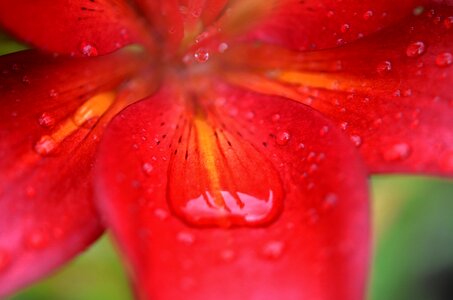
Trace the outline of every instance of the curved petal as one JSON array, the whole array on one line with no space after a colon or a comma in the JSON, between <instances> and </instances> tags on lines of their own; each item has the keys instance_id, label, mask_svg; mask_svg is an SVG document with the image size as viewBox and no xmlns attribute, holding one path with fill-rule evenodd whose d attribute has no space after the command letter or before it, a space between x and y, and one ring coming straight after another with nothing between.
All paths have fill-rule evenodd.
<instances>
[{"instance_id":1,"label":"curved petal","mask_svg":"<svg viewBox=\"0 0 453 300\"><path fill-rule=\"evenodd\" d=\"M134 279L142 299L216 299L362 299L367 270L369 242L367 190L366 175L354 148L332 125L310 109L293 101L218 86L216 94L190 94L186 97L177 94L174 88L163 90L156 96L131 106L117 116L109 126L101 145L96 190L106 219L132 267Z\"/></svg>"},{"instance_id":2,"label":"curved petal","mask_svg":"<svg viewBox=\"0 0 453 300\"><path fill-rule=\"evenodd\" d=\"M422 15L410 17L398 25L365 39L341 48L318 52L299 53L268 46L244 48L246 53L238 49L239 53L231 52L231 60L243 69L248 67L251 73L227 75L230 80L243 87L244 78L248 78L247 87L265 93L289 97L314 107L336 122L350 137L359 148L371 172L408 172L453 175L453 100L452 96L453 88L453 8L439 6L425 11Z\"/></svg>"},{"instance_id":3,"label":"curved petal","mask_svg":"<svg viewBox=\"0 0 453 300\"><path fill-rule=\"evenodd\" d=\"M147 47L151 47L150 37L141 20L124 1L104 0L76 1L62 0L56 1L42 0L38 1L18 0L5 0L0 2L0 23L19 38L36 46L41 49L46 51L79 56L94 56L111 52L125 45L132 43L141 43Z\"/></svg>"},{"instance_id":4,"label":"curved petal","mask_svg":"<svg viewBox=\"0 0 453 300\"><path fill-rule=\"evenodd\" d=\"M299 50L327 48L342 45L368 35L396 22L411 14L416 6L421 4L424 0L404 0L400 1L384 0L377 1L373 0L345 0L341 1L333 0L309 0L305 1L291 0L276 0L275 6L269 16L265 17L261 24L256 27L248 36L253 39L276 44Z\"/></svg>"},{"instance_id":5,"label":"curved petal","mask_svg":"<svg viewBox=\"0 0 453 300\"><path fill-rule=\"evenodd\" d=\"M91 172L94 152L101 133L103 120L97 120L109 107L115 94L112 90L143 61L125 51L101 58L73 59L49 57L33 51L25 51L0 58L0 197L0 295L4 296L48 273L87 247L102 233L103 229L92 201Z\"/></svg>"}]
</instances>

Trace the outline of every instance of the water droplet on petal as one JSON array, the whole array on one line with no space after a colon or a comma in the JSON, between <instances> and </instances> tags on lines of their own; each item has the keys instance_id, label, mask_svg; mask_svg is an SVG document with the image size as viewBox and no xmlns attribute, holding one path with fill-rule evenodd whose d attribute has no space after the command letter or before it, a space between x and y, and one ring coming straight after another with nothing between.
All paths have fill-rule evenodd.
<instances>
[{"instance_id":1,"label":"water droplet on petal","mask_svg":"<svg viewBox=\"0 0 453 300\"><path fill-rule=\"evenodd\" d=\"M449 52L444 52L439 54L438 54L435 61L438 66L443 67L451 65L453 62L453 55Z\"/></svg>"},{"instance_id":2,"label":"water droplet on petal","mask_svg":"<svg viewBox=\"0 0 453 300\"><path fill-rule=\"evenodd\" d=\"M334 193L328 193L324 198L322 206L323 209L326 210L333 208L337 203L338 201L338 196Z\"/></svg>"},{"instance_id":3,"label":"water droplet on petal","mask_svg":"<svg viewBox=\"0 0 453 300\"><path fill-rule=\"evenodd\" d=\"M199 63L204 63L208 61L209 59L210 54L209 53L206 49L202 48L198 48L194 54L195 61Z\"/></svg>"},{"instance_id":4,"label":"water droplet on petal","mask_svg":"<svg viewBox=\"0 0 453 300\"><path fill-rule=\"evenodd\" d=\"M167 219L169 217L169 213L166 210L158 208L154 210L154 214L158 219L163 220Z\"/></svg>"},{"instance_id":5,"label":"water droplet on petal","mask_svg":"<svg viewBox=\"0 0 453 300\"><path fill-rule=\"evenodd\" d=\"M369 20L373 15L373 11L369 10L367 11L363 14L363 19L365 20Z\"/></svg>"},{"instance_id":6,"label":"water droplet on petal","mask_svg":"<svg viewBox=\"0 0 453 300\"><path fill-rule=\"evenodd\" d=\"M329 127L327 126L323 126L320 130L320 136L324 136L328 134L327 133L329 132Z\"/></svg>"},{"instance_id":7,"label":"water droplet on petal","mask_svg":"<svg viewBox=\"0 0 453 300\"><path fill-rule=\"evenodd\" d=\"M41 138L37 143L36 143L34 148L36 152L40 155L44 156L49 154L53 152L57 146L57 144L53 138L50 136L46 135L42 137Z\"/></svg>"},{"instance_id":8,"label":"water droplet on petal","mask_svg":"<svg viewBox=\"0 0 453 300\"><path fill-rule=\"evenodd\" d=\"M51 89L49 92L49 96L52 98L56 98L58 95L59 94L55 91L57 90Z\"/></svg>"},{"instance_id":9,"label":"water droplet on petal","mask_svg":"<svg viewBox=\"0 0 453 300\"><path fill-rule=\"evenodd\" d=\"M347 33L345 32L349 31L350 27L350 25L348 24L343 24L340 29L342 33Z\"/></svg>"},{"instance_id":10,"label":"water droplet on petal","mask_svg":"<svg viewBox=\"0 0 453 300\"><path fill-rule=\"evenodd\" d=\"M444 21L444 25L446 29L448 29L453 28L453 16L451 16L447 17Z\"/></svg>"},{"instance_id":11,"label":"water droplet on petal","mask_svg":"<svg viewBox=\"0 0 453 300\"><path fill-rule=\"evenodd\" d=\"M281 117L280 114L274 114L273 116L272 114L271 120L272 118L272 122L277 122L279 121Z\"/></svg>"},{"instance_id":12,"label":"water droplet on petal","mask_svg":"<svg viewBox=\"0 0 453 300\"><path fill-rule=\"evenodd\" d=\"M397 143L385 149L385 150L383 154L385 160L388 161L400 161L405 159L409 157L411 153L411 147L406 143Z\"/></svg>"},{"instance_id":13,"label":"water droplet on petal","mask_svg":"<svg viewBox=\"0 0 453 300\"><path fill-rule=\"evenodd\" d=\"M384 75L388 73L392 70L392 63L389 61L382 61L376 66L376 70L380 75Z\"/></svg>"},{"instance_id":14,"label":"water droplet on petal","mask_svg":"<svg viewBox=\"0 0 453 300\"><path fill-rule=\"evenodd\" d=\"M352 142L353 142L356 147L357 147L361 146L362 142L362 138L360 136L356 135L351 135L350 138Z\"/></svg>"},{"instance_id":15,"label":"water droplet on petal","mask_svg":"<svg viewBox=\"0 0 453 300\"><path fill-rule=\"evenodd\" d=\"M193 244L195 240L194 236L191 234L187 232L179 232L177 235L177 239L182 243L189 245Z\"/></svg>"},{"instance_id":16,"label":"water droplet on petal","mask_svg":"<svg viewBox=\"0 0 453 300\"><path fill-rule=\"evenodd\" d=\"M277 144L282 146L287 144L289 141L291 137L290 133L286 131L281 131L283 132L279 132L276 137L276 142Z\"/></svg>"},{"instance_id":17,"label":"water droplet on petal","mask_svg":"<svg viewBox=\"0 0 453 300\"><path fill-rule=\"evenodd\" d=\"M153 168L152 164L148 162L145 162L144 164L143 162L142 169L146 176L147 174L148 176L152 174Z\"/></svg>"},{"instance_id":18,"label":"water droplet on petal","mask_svg":"<svg viewBox=\"0 0 453 300\"><path fill-rule=\"evenodd\" d=\"M55 119L49 114L45 112L41 114L38 120L39 125L43 127L49 128L55 125Z\"/></svg>"},{"instance_id":19,"label":"water droplet on petal","mask_svg":"<svg viewBox=\"0 0 453 300\"><path fill-rule=\"evenodd\" d=\"M230 262L234 260L236 256L235 252L233 250L229 249L223 249L220 254L220 258L225 262Z\"/></svg>"},{"instance_id":20,"label":"water droplet on petal","mask_svg":"<svg viewBox=\"0 0 453 300\"><path fill-rule=\"evenodd\" d=\"M409 45L406 49L406 54L407 56L412 58L417 57L424 53L425 51L425 46L424 42L420 41L419 41L409 44Z\"/></svg>"},{"instance_id":21,"label":"water droplet on petal","mask_svg":"<svg viewBox=\"0 0 453 300\"><path fill-rule=\"evenodd\" d=\"M224 53L229 47L227 43L220 43L218 47L218 51L221 53Z\"/></svg>"},{"instance_id":22,"label":"water droplet on petal","mask_svg":"<svg viewBox=\"0 0 453 300\"><path fill-rule=\"evenodd\" d=\"M284 251L285 245L283 242L275 240L269 242L264 245L261 251L261 253L265 258L273 260L278 259L281 257Z\"/></svg>"},{"instance_id":23,"label":"water droplet on petal","mask_svg":"<svg viewBox=\"0 0 453 300\"><path fill-rule=\"evenodd\" d=\"M93 56L97 56L98 54L98 50L92 45L88 43L84 42L83 41L80 45L80 52L85 56L91 57Z\"/></svg>"}]
</instances>

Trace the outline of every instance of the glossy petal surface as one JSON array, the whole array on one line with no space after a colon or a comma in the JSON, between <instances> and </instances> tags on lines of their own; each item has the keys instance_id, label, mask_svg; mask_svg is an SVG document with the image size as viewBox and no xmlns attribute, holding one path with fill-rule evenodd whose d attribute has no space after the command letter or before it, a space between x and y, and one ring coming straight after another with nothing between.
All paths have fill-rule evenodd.
<instances>
[{"instance_id":1,"label":"glossy petal surface","mask_svg":"<svg viewBox=\"0 0 453 300\"><path fill-rule=\"evenodd\" d=\"M310 109L295 102L276 97L270 97L219 86L216 95L209 95L210 105L197 100L201 107L215 116L207 122L201 131L196 117L187 117L187 102L178 100L181 96L165 89L152 98L131 106L114 119L107 132L101 146L97 180L98 197L106 218L131 266L138 293L144 299L178 299L190 294L190 299L303 299L362 299L367 268L369 238L366 175L353 146L332 125ZM272 190L282 189L282 211L268 223L245 228L242 224L219 224L208 226L196 220L185 220L172 210L171 182L190 188L188 192L197 193L197 185L203 187L207 174L212 176L214 168L233 181L230 186L222 186L225 176L217 180L224 191L244 192L257 198L260 189L273 186ZM241 170L241 154L250 150L256 155L247 157L248 164L260 163L253 169ZM172 173L179 164L205 165L198 178L189 167ZM262 179L261 186L253 186L255 176ZM238 194L246 205L252 202ZM223 161L218 154L224 152Z\"/></svg>"},{"instance_id":2,"label":"glossy petal surface","mask_svg":"<svg viewBox=\"0 0 453 300\"><path fill-rule=\"evenodd\" d=\"M146 46L150 45L148 33L139 17L135 14L125 1L104 0L76 1L63 0L59 1L42 0L38 1L17 0L6 0L0 2L0 23L19 38L43 50L54 52L79 56L94 56L111 52L125 45L136 42L140 42Z\"/></svg>"},{"instance_id":3,"label":"glossy petal surface","mask_svg":"<svg viewBox=\"0 0 453 300\"><path fill-rule=\"evenodd\" d=\"M413 9L424 1L414 0L404 0L400 1L384 0L379 1L371 0L345 0L341 1L333 0L320 1L316 0L299 1L293 0L276 0L270 14L252 31L250 36L258 40L269 42L295 49L305 50L338 46L375 32L395 22L412 13Z\"/></svg>"},{"instance_id":4,"label":"glossy petal surface","mask_svg":"<svg viewBox=\"0 0 453 300\"><path fill-rule=\"evenodd\" d=\"M112 90L137 67L138 61L134 56L123 52L107 57L87 59L71 59L48 57L32 50L1 57L0 62L0 158L0 266L0 295L4 295L48 273L84 249L100 235L103 230L92 202L91 171L95 147L98 143L102 129L100 117L114 98Z\"/></svg>"},{"instance_id":5,"label":"glossy petal surface","mask_svg":"<svg viewBox=\"0 0 453 300\"><path fill-rule=\"evenodd\" d=\"M428 9L420 16L412 16L395 26L365 39L337 49L299 53L267 46L245 47L247 55L232 52L232 57L243 57L241 68L246 71L248 65L252 71L243 75L232 73L228 79L243 87L244 78L248 78L247 87L266 93L286 96L311 106L330 118L351 137L352 142L359 148L372 173L407 172L453 175L453 100L452 96L453 78L453 27L451 23L453 12L451 8L441 6ZM272 57L266 61L263 57Z\"/></svg>"}]
</instances>

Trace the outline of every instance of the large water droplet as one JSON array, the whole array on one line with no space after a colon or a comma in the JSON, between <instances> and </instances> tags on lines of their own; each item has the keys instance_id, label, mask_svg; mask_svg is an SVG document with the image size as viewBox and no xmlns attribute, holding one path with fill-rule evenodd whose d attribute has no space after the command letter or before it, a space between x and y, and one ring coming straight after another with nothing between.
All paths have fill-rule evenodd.
<instances>
[{"instance_id":1,"label":"large water droplet","mask_svg":"<svg viewBox=\"0 0 453 300\"><path fill-rule=\"evenodd\" d=\"M424 42L420 41L410 43L406 49L406 55L411 58L419 56L425 52L425 46Z\"/></svg>"},{"instance_id":2,"label":"large water droplet","mask_svg":"<svg viewBox=\"0 0 453 300\"><path fill-rule=\"evenodd\" d=\"M437 66L443 67L451 65L453 62L453 57L452 53L448 52L445 52L438 54L435 61Z\"/></svg>"}]
</instances>

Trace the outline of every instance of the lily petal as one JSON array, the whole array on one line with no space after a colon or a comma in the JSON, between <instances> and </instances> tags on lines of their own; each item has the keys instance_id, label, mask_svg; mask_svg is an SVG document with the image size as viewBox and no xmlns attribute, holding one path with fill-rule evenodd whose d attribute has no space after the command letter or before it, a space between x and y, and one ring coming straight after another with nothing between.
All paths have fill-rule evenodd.
<instances>
[{"instance_id":1,"label":"lily petal","mask_svg":"<svg viewBox=\"0 0 453 300\"><path fill-rule=\"evenodd\" d=\"M303 54L269 46L243 47L248 54L231 52L231 58L245 70L247 64L252 71L242 75L232 72L228 80L242 86L240 78L248 77L248 88L265 93L286 96L311 106L329 117L350 136L352 141L360 150L371 173L395 172L426 173L453 176L453 89L453 9L445 6L426 8L422 15L409 17L397 25L382 32L346 46L330 50L307 52ZM272 53L273 58L266 60L262 58ZM244 57L243 62L239 62L237 57Z\"/></svg>"},{"instance_id":2,"label":"lily petal","mask_svg":"<svg viewBox=\"0 0 453 300\"><path fill-rule=\"evenodd\" d=\"M103 230L92 201L91 172L95 147L103 130L99 118L108 108L114 96L113 89L142 63L141 59L123 51L106 57L85 59L72 59L45 56L35 51L25 51L0 57L0 158L0 257L0 297L5 295L45 275L77 254L99 237Z\"/></svg>"},{"instance_id":3,"label":"lily petal","mask_svg":"<svg viewBox=\"0 0 453 300\"><path fill-rule=\"evenodd\" d=\"M133 271L132 275L141 299L217 299L362 299L367 269L369 243L367 191L366 175L354 148L345 137L320 115L303 105L283 98L265 96L228 87L219 87L216 95L205 96L208 102L198 99L193 103L190 95L182 101L174 89L164 89L154 97L131 106L117 116L109 126L101 145L96 189L102 211Z\"/></svg>"},{"instance_id":4,"label":"lily petal","mask_svg":"<svg viewBox=\"0 0 453 300\"><path fill-rule=\"evenodd\" d=\"M344 44L375 32L402 19L412 13L413 9L424 2L419 0L403 0L399 1L385 0L376 1L372 0L346 0L342 1L330 0L308 0L304 1L294 0L277 0L274 8L270 15L264 18L261 24L250 33L249 37L253 39L272 43L299 50L329 48Z\"/></svg>"},{"instance_id":5,"label":"lily petal","mask_svg":"<svg viewBox=\"0 0 453 300\"><path fill-rule=\"evenodd\" d=\"M41 49L46 51L79 56L94 56L108 53L131 43L141 43L147 47L152 47L149 33L136 13L127 5L126 1L103 0L77 1L62 0L58 1L43 0L39 1L15 0L0 1L0 23L19 38L36 46Z\"/></svg>"}]
</instances>

